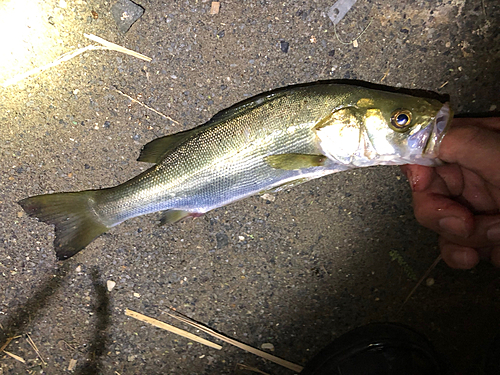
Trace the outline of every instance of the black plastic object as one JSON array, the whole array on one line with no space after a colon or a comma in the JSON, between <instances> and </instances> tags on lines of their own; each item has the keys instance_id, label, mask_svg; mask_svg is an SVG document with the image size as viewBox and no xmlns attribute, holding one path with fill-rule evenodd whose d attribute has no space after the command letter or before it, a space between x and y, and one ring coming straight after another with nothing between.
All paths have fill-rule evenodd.
<instances>
[{"instance_id":1,"label":"black plastic object","mask_svg":"<svg viewBox=\"0 0 500 375\"><path fill-rule=\"evenodd\" d=\"M409 328L402 325L390 323L375 323L355 329L341 336L319 352L311 361L307 363L300 375L441 375L446 373L441 361L429 341L423 336Z\"/></svg>"}]
</instances>

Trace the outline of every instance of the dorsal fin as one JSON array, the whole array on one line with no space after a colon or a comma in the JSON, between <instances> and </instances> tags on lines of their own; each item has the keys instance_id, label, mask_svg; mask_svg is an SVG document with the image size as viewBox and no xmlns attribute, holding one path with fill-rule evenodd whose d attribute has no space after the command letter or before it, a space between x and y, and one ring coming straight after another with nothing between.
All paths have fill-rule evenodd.
<instances>
[{"instance_id":1,"label":"dorsal fin","mask_svg":"<svg viewBox=\"0 0 500 375\"><path fill-rule=\"evenodd\" d=\"M166 153L170 151L190 136L191 131L186 131L162 137L155 139L144 145L137 160L142 162L157 163L161 161Z\"/></svg>"}]
</instances>

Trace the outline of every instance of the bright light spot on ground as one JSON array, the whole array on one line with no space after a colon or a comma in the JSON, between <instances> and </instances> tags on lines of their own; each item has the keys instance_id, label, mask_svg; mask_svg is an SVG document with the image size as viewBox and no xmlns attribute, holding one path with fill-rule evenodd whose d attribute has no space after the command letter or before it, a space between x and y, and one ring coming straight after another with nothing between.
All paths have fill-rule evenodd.
<instances>
[{"instance_id":1,"label":"bright light spot on ground","mask_svg":"<svg viewBox=\"0 0 500 375\"><path fill-rule=\"evenodd\" d=\"M0 1L0 83L17 74L22 73L46 62L53 58L53 46L57 44L58 32L56 28L50 24L50 19L51 15L47 13L47 3L39 0L10 0L5 1Z\"/></svg>"}]
</instances>

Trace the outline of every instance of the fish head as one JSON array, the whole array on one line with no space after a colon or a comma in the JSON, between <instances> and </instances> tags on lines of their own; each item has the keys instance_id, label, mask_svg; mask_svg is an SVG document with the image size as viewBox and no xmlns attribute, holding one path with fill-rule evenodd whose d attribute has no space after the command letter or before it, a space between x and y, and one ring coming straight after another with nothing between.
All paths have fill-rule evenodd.
<instances>
[{"instance_id":1,"label":"fish head","mask_svg":"<svg viewBox=\"0 0 500 375\"><path fill-rule=\"evenodd\" d=\"M446 132L453 115L448 103L444 104L435 100L394 93L384 93L383 98L373 95L369 97L363 97L341 108L337 108L328 116L317 125L315 130L320 142L320 146L326 156L336 162L355 167L361 167L373 165L390 165L417 164L429 166L441 165L442 163L438 158L439 145Z\"/></svg>"}]
</instances>

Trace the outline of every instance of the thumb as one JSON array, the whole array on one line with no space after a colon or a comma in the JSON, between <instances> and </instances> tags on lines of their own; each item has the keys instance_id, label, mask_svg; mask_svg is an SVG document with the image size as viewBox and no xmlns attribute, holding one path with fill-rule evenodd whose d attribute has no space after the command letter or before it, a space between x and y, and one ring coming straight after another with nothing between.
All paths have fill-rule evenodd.
<instances>
[{"instance_id":1,"label":"thumb","mask_svg":"<svg viewBox=\"0 0 500 375\"><path fill-rule=\"evenodd\" d=\"M452 127L444 137L440 146L439 153L439 158L444 161L450 163L456 163L466 168L475 172L485 180L500 188L500 133L486 128L463 124L464 120L460 126Z\"/></svg>"}]
</instances>

